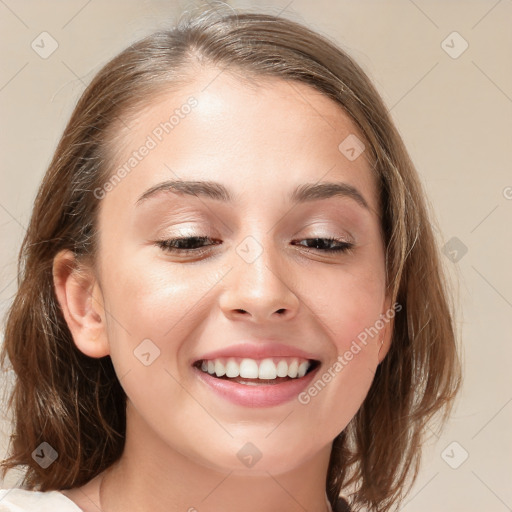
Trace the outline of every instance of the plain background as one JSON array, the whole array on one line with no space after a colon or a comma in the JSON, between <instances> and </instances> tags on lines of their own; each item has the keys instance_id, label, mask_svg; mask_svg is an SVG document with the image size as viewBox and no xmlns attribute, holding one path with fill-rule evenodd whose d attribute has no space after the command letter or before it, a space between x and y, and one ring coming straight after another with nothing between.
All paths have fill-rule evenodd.
<instances>
[{"instance_id":1,"label":"plain background","mask_svg":"<svg viewBox=\"0 0 512 512\"><path fill-rule=\"evenodd\" d=\"M382 95L416 165L439 224L438 238L445 251L444 264L455 282L460 312L456 322L462 343L465 381L451 420L440 438L433 433L425 447L422 471L402 510L406 512L480 511L493 512L512 510L512 382L510 366L512 359L512 235L512 176L509 151L512 144L512 1L452 1L402 0L390 1L278 0L263 2L229 2L234 8L263 10L299 21L332 38L365 69ZM174 1L0 0L0 29L2 63L0 81L1 132L0 219L0 313L3 318L16 290L16 258L40 181L78 97L101 66L129 44L159 28L170 27L181 12L195 3ZM59 47L45 60L30 45L43 32L48 32ZM0 457L6 452L10 424L4 412L0 440ZM2 486L14 486L18 477L12 472Z\"/></svg>"}]
</instances>

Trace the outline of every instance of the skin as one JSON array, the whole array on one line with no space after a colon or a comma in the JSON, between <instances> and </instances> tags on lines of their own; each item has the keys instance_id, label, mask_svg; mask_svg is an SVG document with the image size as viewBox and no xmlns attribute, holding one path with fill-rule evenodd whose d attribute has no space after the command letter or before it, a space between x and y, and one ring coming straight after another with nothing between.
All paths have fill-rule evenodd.
<instances>
[{"instance_id":1,"label":"skin","mask_svg":"<svg viewBox=\"0 0 512 512\"><path fill-rule=\"evenodd\" d=\"M54 260L55 291L78 349L92 357L110 356L128 398L126 444L121 460L84 486L63 492L86 512L100 508L99 488L102 478L101 509L105 512L128 510L226 512L297 511L326 512L325 485L332 442L359 409L371 385L376 368L389 350L391 323L376 336L306 405L294 400L273 407L253 408L232 404L214 393L195 376L190 363L205 353L247 340L269 339L313 352L322 363L319 376L347 351L355 338L391 307L385 292L384 248L379 229L377 186L365 153L351 162L337 147L351 133L364 138L350 119L336 103L308 86L269 78L252 85L228 72L205 68L187 87L156 97L128 128L118 132L117 165L122 165L156 127L192 95L199 103L101 202L99 219L100 239L97 267L84 268L80 274L68 270L73 256L64 250ZM136 206L137 199L149 188L170 178L219 181L236 197L233 205L212 199L163 192ZM370 206L364 209L352 198L339 196L292 205L286 195L298 184L341 180L357 188ZM154 241L167 238L204 235L223 242L200 255L181 256L163 251ZM352 252L329 255L304 240L329 237L342 238L356 243ZM243 260L235 249L248 235L257 240L263 252L251 264ZM146 367L134 355L135 348L147 338L160 348L160 356ZM252 468L245 467L236 455L248 441L255 445L263 456Z\"/></svg>"}]
</instances>

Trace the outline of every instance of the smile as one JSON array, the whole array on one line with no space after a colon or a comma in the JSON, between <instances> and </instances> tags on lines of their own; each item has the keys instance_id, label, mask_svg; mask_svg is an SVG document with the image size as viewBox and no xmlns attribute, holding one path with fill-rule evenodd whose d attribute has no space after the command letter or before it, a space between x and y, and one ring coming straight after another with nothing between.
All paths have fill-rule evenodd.
<instances>
[{"instance_id":1,"label":"smile","mask_svg":"<svg viewBox=\"0 0 512 512\"><path fill-rule=\"evenodd\" d=\"M195 362L193 366L201 382L223 398L235 404L251 407L266 407L278 405L292 400L297 397L299 393L309 385L320 365L320 361L295 357L278 357L259 359L232 357L221 357L213 359L203 359Z\"/></svg>"},{"instance_id":2,"label":"smile","mask_svg":"<svg viewBox=\"0 0 512 512\"><path fill-rule=\"evenodd\" d=\"M256 359L231 357L229 358L218 358L210 360L201 360L196 362L196 366L204 372L219 378L230 379L236 379L237 382L258 385L258 381L279 381L300 378L307 374L309 369L313 367L316 361L299 358L288 357Z\"/></svg>"}]
</instances>

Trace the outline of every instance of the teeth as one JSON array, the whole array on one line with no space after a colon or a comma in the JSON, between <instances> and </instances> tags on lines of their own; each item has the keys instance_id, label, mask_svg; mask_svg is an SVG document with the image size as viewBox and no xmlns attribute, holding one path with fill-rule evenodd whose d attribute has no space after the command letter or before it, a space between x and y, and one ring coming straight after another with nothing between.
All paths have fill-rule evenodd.
<instances>
[{"instance_id":1,"label":"teeth","mask_svg":"<svg viewBox=\"0 0 512 512\"><path fill-rule=\"evenodd\" d=\"M215 360L215 374L220 377L221 376L225 375L226 371L226 369L223 363L219 360ZM208 373L212 373L214 372L210 372Z\"/></svg>"},{"instance_id":2,"label":"teeth","mask_svg":"<svg viewBox=\"0 0 512 512\"><path fill-rule=\"evenodd\" d=\"M259 366L259 372L258 379L275 379L277 375L277 369L272 359L264 359Z\"/></svg>"},{"instance_id":3,"label":"teeth","mask_svg":"<svg viewBox=\"0 0 512 512\"><path fill-rule=\"evenodd\" d=\"M288 371L288 376L292 378L296 378L298 373L298 363L295 359L289 366Z\"/></svg>"},{"instance_id":4,"label":"teeth","mask_svg":"<svg viewBox=\"0 0 512 512\"><path fill-rule=\"evenodd\" d=\"M303 377L306 373L310 363L306 362L305 363L301 363L298 368L298 376L299 378Z\"/></svg>"},{"instance_id":5,"label":"teeth","mask_svg":"<svg viewBox=\"0 0 512 512\"><path fill-rule=\"evenodd\" d=\"M273 380L279 377L302 378L306 373L312 363L307 360L296 358L268 358L261 360L256 360L248 358L232 358L221 358L205 361L201 361L201 370L212 375L219 377L225 376L229 378L234 378L238 377L250 379Z\"/></svg>"},{"instance_id":6,"label":"teeth","mask_svg":"<svg viewBox=\"0 0 512 512\"><path fill-rule=\"evenodd\" d=\"M234 359L230 359L227 361L226 368L226 376L230 378L234 378L239 376L240 370L239 366Z\"/></svg>"},{"instance_id":7,"label":"teeth","mask_svg":"<svg viewBox=\"0 0 512 512\"><path fill-rule=\"evenodd\" d=\"M245 378L258 378L259 373L258 366L257 362L253 360L249 359L243 359L241 362L239 367L240 369L239 376Z\"/></svg>"},{"instance_id":8,"label":"teeth","mask_svg":"<svg viewBox=\"0 0 512 512\"><path fill-rule=\"evenodd\" d=\"M288 376L288 365L286 361L282 361L281 359L277 365L276 372L277 370L277 376L280 377L284 377Z\"/></svg>"}]
</instances>

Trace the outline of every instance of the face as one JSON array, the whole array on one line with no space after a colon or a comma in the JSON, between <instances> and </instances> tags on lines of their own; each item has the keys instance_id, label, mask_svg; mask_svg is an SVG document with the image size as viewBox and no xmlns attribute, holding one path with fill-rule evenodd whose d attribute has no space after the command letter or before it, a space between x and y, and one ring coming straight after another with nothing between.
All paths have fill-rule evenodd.
<instances>
[{"instance_id":1,"label":"face","mask_svg":"<svg viewBox=\"0 0 512 512\"><path fill-rule=\"evenodd\" d=\"M127 420L131 434L147 436L162 452L176 452L209 467L225 470L283 472L307 460L326 447L343 430L360 407L370 387L377 366L388 348L389 329L374 328L390 305L385 295L384 248L379 229L378 192L366 153L353 143L364 138L338 104L305 85L270 79L251 86L226 72L205 72L186 88L158 97L117 136L115 171L125 167L96 194L101 197L99 219L100 239L94 296L103 329L95 339L110 356L128 399ZM262 458L250 469L247 457L259 453ZM177 180L196 183L187 187L168 183ZM233 377L243 367L244 383Z\"/></svg>"}]
</instances>

